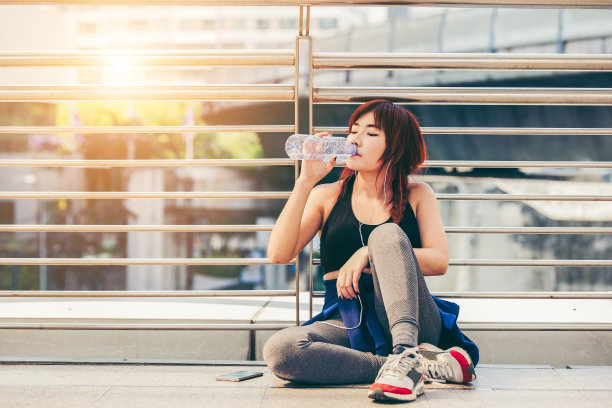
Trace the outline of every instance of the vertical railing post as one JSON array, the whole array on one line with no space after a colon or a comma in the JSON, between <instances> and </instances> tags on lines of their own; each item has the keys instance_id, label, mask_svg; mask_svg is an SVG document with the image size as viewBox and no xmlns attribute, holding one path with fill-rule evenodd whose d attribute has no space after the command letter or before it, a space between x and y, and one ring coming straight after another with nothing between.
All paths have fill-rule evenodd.
<instances>
[{"instance_id":1,"label":"vertical railing post","mask_svg":"<svg viewBox=\"0 0 612 408\"><path fill-rule=\"evenodd\" d=\"M310 16L310 7L307 7L307 13L306 38L308 42L308 79L309 111L308 115L309 119L309 126L308 130L309 134L314 134L313 123L313 44L312 37L309 32ZM309 257L309 317L312 318L313 312L313 266L312 262L313 258L313 245L311 240L309 247L310 256Z\"/></svg>"},{"instance_id":2,"label":"vertical railing post","mask_svg":"<svg viewBox=\"0 0 612 408\"><path fill-rule=\"evenodd\" d=\"M294 132L299 134L299 104L300 88L299 84L300 68L300 39L306 39L310 41L309 29L310 17L310 6L299 5L299 11L300 15L299 20L299 32L296 37L295 50L295 75L294 110ZM299 304L299 278L300 280L299 272L300 266L299 257L300 253L297 253L295 261L295 271L296 312L296 325L300 325ZM294 177L296 183L299 176L299 161L296 159L294 168L295 172ZM306 8L306 18L305 33L304 31L304 8ZM311 65L311 53L309 59L309 68ZM310 263L309 270L312 270L312 260ZM312 126L309 127L309 132L311 132ZM311 89L310 84L309 85L309 89ZM312 123L310 118L310 124Z\"/></svg>"},{"instance_id":3,"label":"vertical railing post","mask_svg":"<svg viewBox=\"0 0 612 408\"><path fill-rule=\"evenodd\" d=\"M296 38L295 81L295 133L299 133L299 84L300 66L299 62L300 48L300 40L308 40L308 102L309 106L308 117L308 133L313 134L312 104L313 98L312 75L313 63L312 38L309 31L310 25L310 6L306 6L300 5L299 33ZM313 253L312 255L313 247L312 240L309 245L309 249L310 253L309 258L309 316L312 317L313 281L313 269L312 265ZM299 252L296 258L296 325L300 325L299 312ZM299 176L299 161L295 161L295 181ZM304 19L304 8L306 11L306 15Z\"/></svg>"},{"instance_id":4,"label":"vertical railing post","mask_svg":"<svg viewBox=\"0 0 612 408\"><path fill-rule=\"evenodd\" d=\"M294 132L295 134L299 133L299 74L300 52L299 42L302 30L302 21L303 7L300 5L300 10L299 33L296 37L295 47L294 74L295 74L294 81ZM299 326L300 322L299 315L299 254L298 252L295 262L295 277L296 315L296 326ZM294 166L294 186L299 176L299 161L295 159Z\"/></svg>"}]
</instances>

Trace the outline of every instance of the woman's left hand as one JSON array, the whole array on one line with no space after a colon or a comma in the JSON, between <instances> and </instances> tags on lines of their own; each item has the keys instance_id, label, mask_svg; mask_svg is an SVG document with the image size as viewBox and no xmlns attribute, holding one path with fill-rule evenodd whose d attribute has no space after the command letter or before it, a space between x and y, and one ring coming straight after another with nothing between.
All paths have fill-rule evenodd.
<instances>
[{"instance_id":1,"label":"woman's left hand","mask_svg":"<svg viewBox=\"0 0 612 408\"><path fill-rule=\"evenodd\" d=\"M361 274L367 266L369 259L368 251L367 247L362 247L354 253L339 271L336 285L339 299L340 298L352 299L357 297L356 293L359 293L359 286L358 284Z\"/></svg>"}]
</instances>

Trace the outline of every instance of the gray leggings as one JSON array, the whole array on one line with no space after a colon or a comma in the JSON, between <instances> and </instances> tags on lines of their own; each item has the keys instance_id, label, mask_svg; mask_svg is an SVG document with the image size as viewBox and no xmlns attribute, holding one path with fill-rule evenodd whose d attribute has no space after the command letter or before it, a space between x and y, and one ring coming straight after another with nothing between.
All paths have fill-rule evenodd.
<instances>
[{"instance_id":1,"label":"gray leggings","mask_svg":"<svg viewBox=\"0 0 612 408\"><path fill-rule=\"evenodd\" d=\"M409 239L397 224L387 223L375 228L370 235L368 242L370 265L373 276L376 314L391 344L406 344L415 345L425 342L437 345L440 337L441 321L439 311L427 287ZM371 353L352 350L346 330L318 322L308 326L290 327L275 333L264 346L263 355L268 366L275 375L285 380L315 384L337 384L368 383L373 381L386 358ZM327 321L345 327L338 312Z\"/></svg>"}]
</instances>

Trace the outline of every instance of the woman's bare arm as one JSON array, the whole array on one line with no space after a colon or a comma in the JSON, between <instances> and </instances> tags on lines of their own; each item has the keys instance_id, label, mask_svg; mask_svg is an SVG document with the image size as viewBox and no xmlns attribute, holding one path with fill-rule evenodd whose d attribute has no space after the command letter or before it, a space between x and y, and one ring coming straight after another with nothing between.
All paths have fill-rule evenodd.
<instances>
[{"instance_id":1,"label":"woman's bare arm","mask_svg":"<svg viewBox=\"0 0 612 408\"><path fill-rule=\"evenodd\" d=\"M290 262L314 236L318 230L323 216L322 203L324 193L328 185L314 186L332 170L336 163L336 157L332 157L327 163L321 160L302 160L300 175L289 198L273 228L268 245L268 258L273 262L279 264ZM332 136L327 131L314 135L321 138Z\"/></svg>"},{"instance_id":2,"label":"woman's bare arm","mask_svg":"<svg viewBox=\"0 0 612 408\"><path fill-rule=\"evenodd\" d=\"M442 275L446 273L449 261L449 256L447 240L443 225L437 200L432 189L428 184L423 183L419 183L411 190L411 194L417 194L417 203L415 211L420 233L422 248L415 248L414 251L424 276L431 275Z\"/></svg>"},{"instance_id":3,"label":"woman's bare arm","mask_svg":"<svg viewBox=\"0 0 612 408\"><path fill-rule=\"evenodd\" d=\"M279 264L290 262L314 236L318 230L322 219L322 209L320 203L320 199L322 186L314 187L313 183L298 178L290 197L277 220L273 228L268 245L268 258L273 262Z\"/></svg>"}]
</instances>

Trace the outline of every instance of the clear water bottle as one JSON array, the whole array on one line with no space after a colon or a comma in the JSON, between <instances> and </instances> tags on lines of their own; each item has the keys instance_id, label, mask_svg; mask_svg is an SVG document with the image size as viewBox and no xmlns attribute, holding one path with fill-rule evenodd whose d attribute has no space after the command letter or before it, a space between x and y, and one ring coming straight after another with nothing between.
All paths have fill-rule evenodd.
<instances>
[{"instance_id":1,"label":"clear water bottle","mask_svg":"<svg viewBox=\"0 0 612 408\"><path fill-rule=\"evenodd\" d=\"M340 137L320 137L312 135L298 134L294 134L287 139L285 146L287 155L292 159L301 160L321 160L328 162L333 156L337 156L336 161L337 163L346 161L348 157L357 154L357 146L348 143L346 138Z\"/></svg>"}]
</instances>

